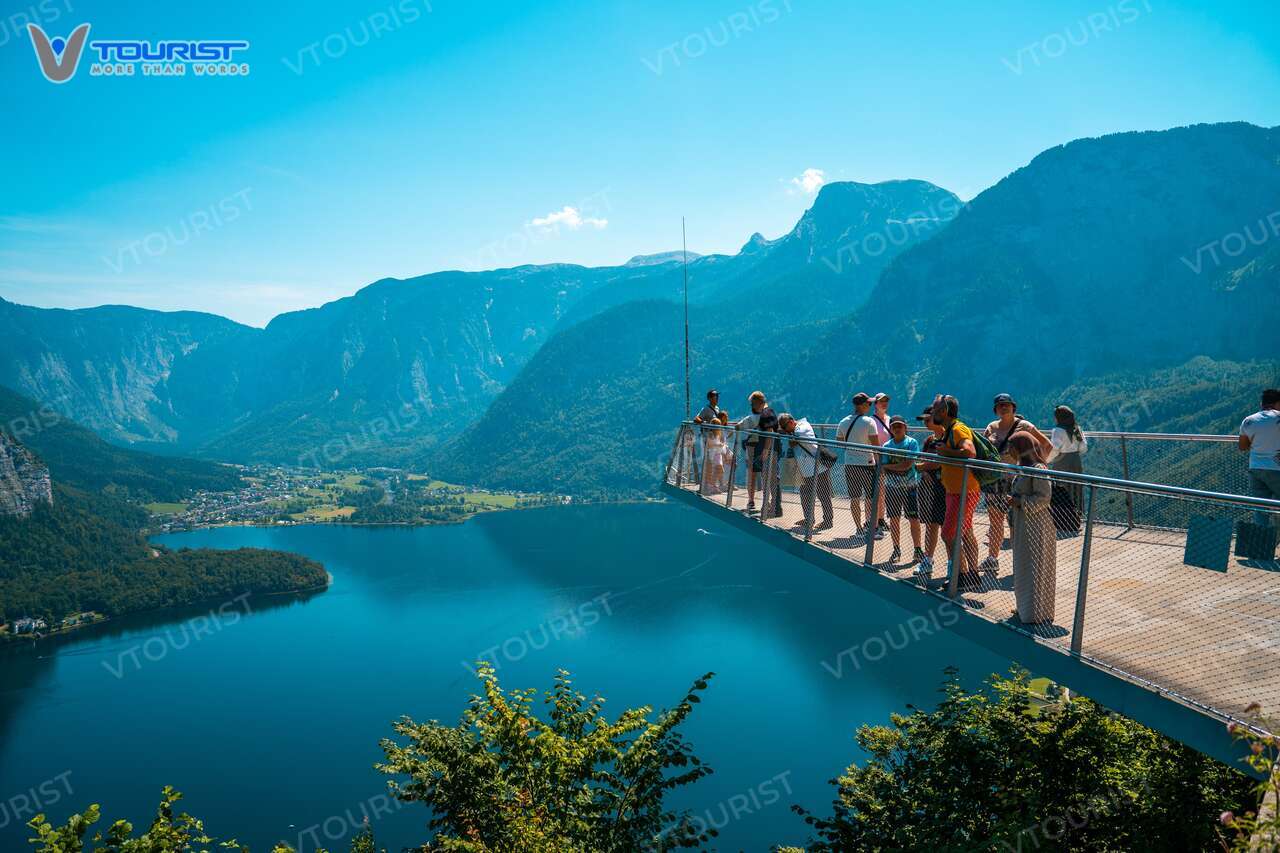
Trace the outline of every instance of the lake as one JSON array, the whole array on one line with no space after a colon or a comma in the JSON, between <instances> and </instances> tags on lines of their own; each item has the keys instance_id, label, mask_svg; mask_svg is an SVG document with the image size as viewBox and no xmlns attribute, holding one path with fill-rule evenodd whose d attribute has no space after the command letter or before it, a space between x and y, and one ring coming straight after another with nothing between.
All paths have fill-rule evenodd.
<instances>
[{"instance_id":1,"label":"lake","mask_svg":"<svg viewBox=\"0 0 1280 853\"><path fill-rule=\"evenodd\" d=\"M1008 663L942 629L907 632L909 614L693 510L665 503L551 508L483 515L464 524L415 528L329 526L209 529L157 538L169 547L264 547L298 552L323 562L334 577L331 589L314 595L219 602L189 611L117 620L56 643L9 652L0 660L0 849L22 849L26 806L34 800L61 822L71 810L102 802L105 822L122 816L145 827L166 783L184 792L183 806L219 838L233 837L259 851L281 839L308 853L319 844L339 851L366 814L388 850L427 841L425 808L387 803L384 777L371 769L397 717L455 722L477 684L468 667L481 657L495 662L504 687L549 687L558 667L572 671L578 690L606 695L610 717L636 705L672 706L704 671L717 674L684 731L714 774L682 792L678 801L721 832L715 850L766 850L775 843L802 844L809 835L791 803L826 813L835 790L826 783L859 755L853 732L863 722L881 723L908 704L932 706L947 664L960 664L972 684Z\"/></svg>"}]
</instances>

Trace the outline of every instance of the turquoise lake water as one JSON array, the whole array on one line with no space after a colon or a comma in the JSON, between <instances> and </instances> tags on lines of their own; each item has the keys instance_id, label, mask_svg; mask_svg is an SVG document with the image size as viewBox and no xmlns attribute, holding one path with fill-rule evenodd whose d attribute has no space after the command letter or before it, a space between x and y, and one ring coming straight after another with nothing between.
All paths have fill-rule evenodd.
<instances>
[{"instance_id":1,"label":"turquoise lake water","mask_svg":"<svg viewBox=\"0 0 1280 853\"><path fill-rule=\"evenodd\" d=\"M495 661L504 686L546 688L559 668L569 669L580 691L605 695L611 715L638 704L670 707L704 671L718 673L685 729L698 755L716 770L676 800L721 833L714 850L766 850L775 843L803 844L808 834L792 803L827 813L834 789L826 783L860 755L852 736L862 722L886 722L891 711L934 704L945 666L956 664L972 684L1008 663L944 630L908 631L909 614L686 507L655 504L570 507L490 514L460 525L408 528L317 526L212 529L159 537L168 547L264 547L298 552L323 562L335 578L329 591L308 596L222 602L188 611L119 620L63 642L9 652L0 658L0 850L22 850L27 809L35 802L57 819L94 801L104 804L104 820L124 817L145 826L166 783L185 793L184 805L218 838L234 837L259 851L282 839L302 850L344 850L354 827L368 814L381 844L391 850L427 841L423 806L389 804L383 777L371 768L395 718L455 722L476 684L468 667L479 658Z\"/></svg>"}]
</instances>

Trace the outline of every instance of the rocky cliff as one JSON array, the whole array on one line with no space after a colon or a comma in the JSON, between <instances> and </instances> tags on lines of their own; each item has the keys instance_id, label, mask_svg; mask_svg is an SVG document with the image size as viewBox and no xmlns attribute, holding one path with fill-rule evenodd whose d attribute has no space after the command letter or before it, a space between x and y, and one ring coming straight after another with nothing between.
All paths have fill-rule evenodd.
<instances>
[{"instance_id":1,"label":"rocky cliff","mask_svg":"<svg viewBox=\"0 0 1280 853\"><path fill-rule=\"evenodd\" d=\"M14 439L0 432L0 517L28 517L38 503L52 503L52 487L49 469L26 448Z\"/></svg>"}]
</instances>

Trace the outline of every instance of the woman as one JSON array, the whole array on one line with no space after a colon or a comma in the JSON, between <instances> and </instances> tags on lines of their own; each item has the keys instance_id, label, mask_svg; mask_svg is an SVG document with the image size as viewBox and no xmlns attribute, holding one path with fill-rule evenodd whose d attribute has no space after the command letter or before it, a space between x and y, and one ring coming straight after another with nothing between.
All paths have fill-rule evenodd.
<instances>
[{"instance_id":1,"label":"woman","mask_svg":"<svg viewBox=\"0 0 1280 853\"><path fill-rule=\"evenodd\" d=\"M1077 423L1075 414L1071 408L1061 404L1054 411L1055 426L1051 434L1052 450L1048 459L1049 467L1053 470L1077 473L1083 473L1082 457L1088 450L1087 440ZM1070 493L1075 507L1080 507L1083 487L1077 482L1066 486Z\"/></svg>"},{"instance_id":2,"label":"woman","mask_svg":"<svg viewBox=\"0 0 1280 853\"><path fill-rule=\"evenodd\" d=\"M1011 483L1009 502L1013 541L1013 577L1017 619L1026 624L1052 623L1054 617L1056 586L1056 533L1050 513L1051 483L1046 477L1020 472ZM1017 456L1019 465L1029 469L1048 470L1039 444L1031 434L1018 431L1008 439L1009 449Z\"/></svg>"},{"instance_id":3,"label":"woman","mask_svg":"<svg viewBox=\"0 0 1280 853\"><path fill-rule=\"evenodd\" d=\"M926 580L930 579L933 568L933 559L946 511L946 494L940 478L941 463L922 460L916 464L921 474L917 494L919 519L925 524L925 536L924 555L917 566L917 573ZM930 435L924 440L922 452L933 454L945 439L945 428L932 417L932 408L926 408L923 414L917 418L930 430Z\"/></svg>"},{"instance_id":4,"label":"woman","mask_svg":"<svg viewBox=\"0 0 1280 853\"><path fill-rule=\"evenodd\" d=\"M711 426L704 426L704 494L716 494L723 491L724 469L724 458L726 449L725 432L722 428L728 421L724 411L718 411L706 423Z\"/></svg>"}]
</instances>

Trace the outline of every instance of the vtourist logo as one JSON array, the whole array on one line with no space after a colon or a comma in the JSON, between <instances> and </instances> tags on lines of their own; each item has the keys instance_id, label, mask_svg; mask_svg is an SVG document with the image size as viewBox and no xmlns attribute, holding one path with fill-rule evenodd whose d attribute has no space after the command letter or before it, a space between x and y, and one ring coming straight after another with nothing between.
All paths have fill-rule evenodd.
<instances>
[{"instance_id":1,"label":"vtourist logo","mask_svg":"<svg viewBox=\"0 0 1280 853\"><path fill-rule=\"evenodd\" d=\"M67 39L56 37L51 40L39 25L30 22L28 29L41 71L50 82L61 84L71 79L76 72L91 25L86 23L77 27Z\"/></svg>"},{"instance_id":2,"label":"vtourist logo","mask_svg":"<svg viewBox=\"0 0 1280 853\"><path fill-rule=\"evenodd\" d=\"M88 46L95 56L90 63L90 77L183 77L187 76L210 77L247 76L251 70L248 63L238 61L237 54L249 48L247 40L159 40L116 39L89 41ZM28 23L28 30L41 72L52 83L63 84L74 77L79 67L91 24L81 24L66 38L59 36L50 38L38 24Z\"/></svg>"},{"instance_id":3,"label":"vtourist logo","mask_svg":"<svg viewBox=\"0 0 1280 853\"><path fill-rule=\"evenodd\" d=\"M173 651L182 651L205 636L213 636L230 626L238 623L243 616L253 612L249 602L250 593L245 593L224 603L215 610L210 610L208 614L195 617L181 624L179 630L166 629L163 635L156 635L119 653L115 666L106 660L102 661L102 666L117 679L123 679L127 672L141 670L144 661L156 662L164 659ZM126 661L132 662L132 671L126 665Z\"/></svg>"},{"instance_id":4,"label":"vtourist logo","mask_svg":"<svg viewBox=\"0 0 1280 853\"><path fill-rule=\"evenodd\" d=\"M12 823L28 820L60 802L64 796L71 795L73 790L68 778L73 771L67 770L29 789L14 794L0 803L0 829L7 827Z\"/></svg>"}]
</instances>

